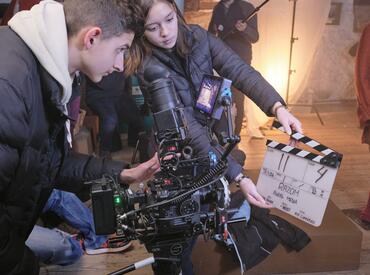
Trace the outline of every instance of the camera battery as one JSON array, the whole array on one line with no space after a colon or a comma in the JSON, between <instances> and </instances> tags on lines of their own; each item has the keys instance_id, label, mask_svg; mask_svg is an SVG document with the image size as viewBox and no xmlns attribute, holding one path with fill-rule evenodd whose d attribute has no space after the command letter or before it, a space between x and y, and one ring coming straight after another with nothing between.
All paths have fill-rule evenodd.
<instances>
[{"instance_id":1,"label":"camera battery","mask_svg":"<svg viewBox=\"0 0 370 275\"><path fill-rule=\"evenodd\" d=\"M105 235L114 233L116 230L116 223L115 208L113 198L113 191L110 186L110 185L104 182L92 185L91 189L91 193L93 212L96 234L99 235Z\"/></svg>"}]
</instances>

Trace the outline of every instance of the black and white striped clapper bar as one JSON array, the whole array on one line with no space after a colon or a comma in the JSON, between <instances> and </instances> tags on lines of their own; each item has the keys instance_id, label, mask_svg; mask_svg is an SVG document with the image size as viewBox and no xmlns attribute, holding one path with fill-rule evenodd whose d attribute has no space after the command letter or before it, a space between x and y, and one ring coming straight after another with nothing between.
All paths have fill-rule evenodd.
<instances>
[{"instance_id":1,"label":"black and white striped clapper bar","mask_svg":"<svg viewBox=\"0 0 370 275\"><path fill-rule=\"evenodd\" d=\"M320 226L323 218L330 195L343 155L300 133L293 132L292 138L312 148L321 154L318 154L310 152L268 139L266 143L267 148L263 164L261 168L257 184L257 189L267 202L279 209L314 226ZM275 120L272 126L280 130L284 131L280 123Z\"/></svg>"}]
</instances>

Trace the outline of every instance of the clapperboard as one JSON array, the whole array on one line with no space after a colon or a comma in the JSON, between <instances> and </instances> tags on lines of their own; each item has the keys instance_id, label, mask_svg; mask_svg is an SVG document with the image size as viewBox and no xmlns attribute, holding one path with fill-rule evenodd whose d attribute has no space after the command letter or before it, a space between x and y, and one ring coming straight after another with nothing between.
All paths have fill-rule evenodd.
<instances>
[{"instance_id":1,"label":"clapperboard","mask_svg":"<svg viewBox=\"0 0 370 275\"><path fill-rule=\"evenodd\" d=\"M271 140L266 141L267 149L257 184L257 189L267 202L279 209L314 226L320 226L323 218L330 195L343 155L300 133L293 132L292 138L308 146L321 153L320 155ZM275 120L272 126L284 132L282 125Z\"/></svg>"}]
</instances>

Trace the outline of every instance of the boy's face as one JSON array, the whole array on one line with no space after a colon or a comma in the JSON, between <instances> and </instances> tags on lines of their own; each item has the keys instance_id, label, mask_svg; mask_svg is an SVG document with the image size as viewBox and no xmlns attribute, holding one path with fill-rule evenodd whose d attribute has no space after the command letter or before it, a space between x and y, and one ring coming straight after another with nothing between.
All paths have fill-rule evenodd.
<instances>
[{"instance_id":1,"label":"boy's face","mask_svg":"<svg viewBox=\"0 0 370 275\"><path fill-rule=\"evenodd\" d=\"M107 39L102 39L100 35L93 38L88 41L91 43L90 47L82 56L82 62L80 70L90 78L94 82L99 82L105 76L115 71L124 72L124 60L125 54L131 45L134 38L134 32L130 32L128 33L124 33L119 36L115 36Z\"/></svg>"}]
</instances>

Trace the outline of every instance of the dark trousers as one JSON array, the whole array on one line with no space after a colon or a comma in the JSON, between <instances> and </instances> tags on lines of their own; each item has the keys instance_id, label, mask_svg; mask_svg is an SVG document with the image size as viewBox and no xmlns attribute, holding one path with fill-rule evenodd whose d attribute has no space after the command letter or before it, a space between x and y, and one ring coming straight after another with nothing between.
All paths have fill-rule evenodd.
<instances>
[{"instance_id":1,"label":"dark trousers","mask_svg":"<svg viewBox=\"0 0 370 275\"><path fill-rule=\"evenodd\" d=\"M100 152L113 152L121 149L121 144L119 128L120 123L124 122L129 125L128 142L128 146L135 146L137 141L139 132L144 131L144 120L133 99L127 94L123 94L118 97L105 97L97 99L91 99L87 100L88 107L99 116L100 124Z\"/></svg>"}]
</instances>

